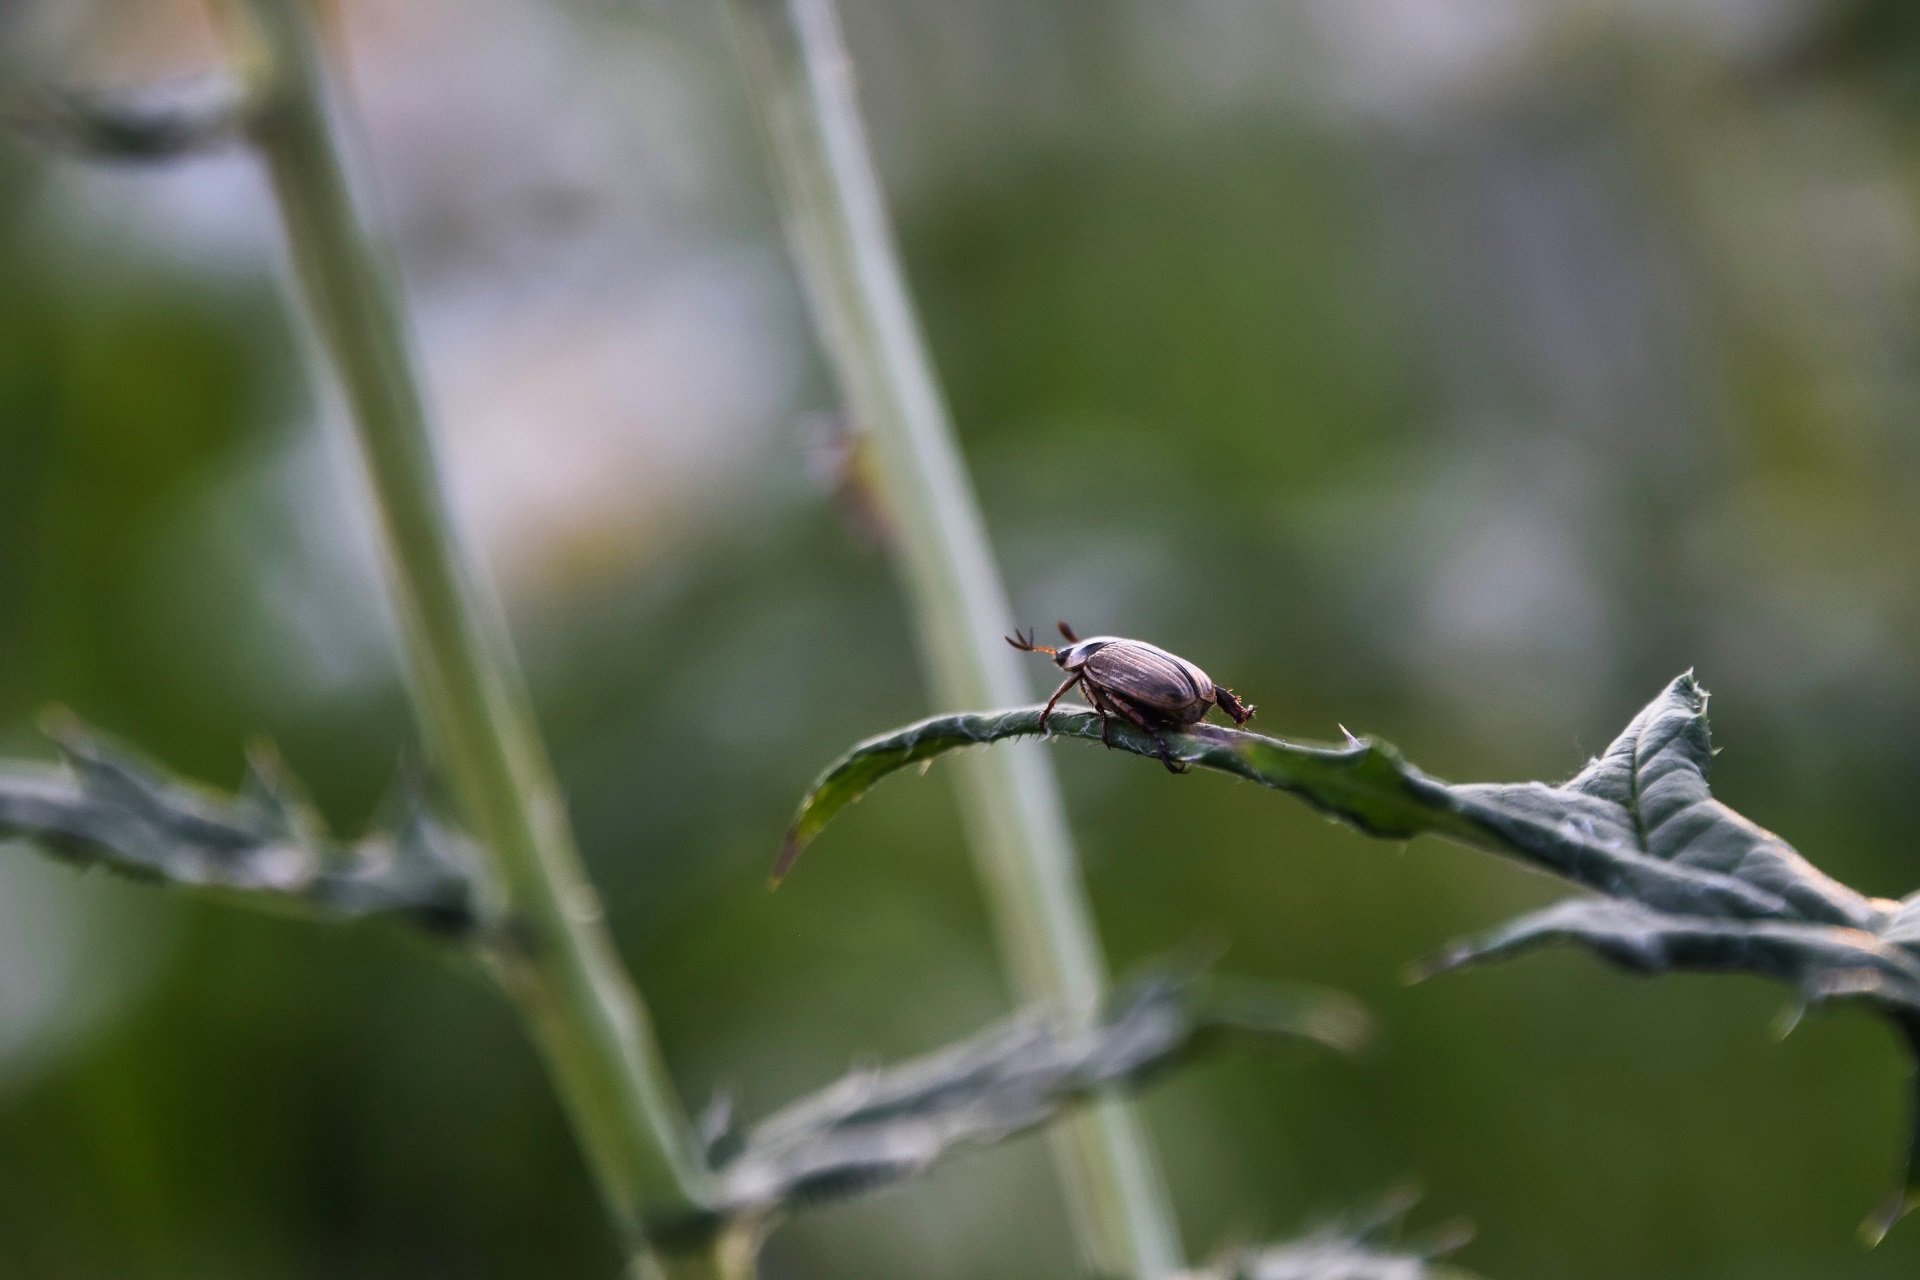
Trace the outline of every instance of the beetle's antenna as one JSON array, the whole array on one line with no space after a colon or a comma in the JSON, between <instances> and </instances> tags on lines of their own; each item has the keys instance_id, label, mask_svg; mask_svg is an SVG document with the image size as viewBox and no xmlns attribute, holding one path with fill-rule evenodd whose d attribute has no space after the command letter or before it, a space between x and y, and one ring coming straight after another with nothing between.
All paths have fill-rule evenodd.
<instances>
[{"instance_id":1,"label":"beetle's antenna","mask_svg":"<svg viewBox=\"0 0 1920 1280\"><path fill-rule=\"evenodd\" d=\"M1079 638L1072 628L1064 621L1058 621L1056 625L1064 638L1070 643L1077 643Z\"/></svg>"},{"instance_id":2,"label":"beetle's antenna","mask_svg":"<svg viewBox=\"0 0 1920 1280\"><path fill-rule=\"evenodd\" d=\"M1017 630L1013 636L1002 637L1014 648L1027 652L1038 652L1051 656L1057 655L1058 649L1046 646L1040 646L1035 643L1037 637L1031 632L1023 634Z\"/></svg>"}]
</instances>

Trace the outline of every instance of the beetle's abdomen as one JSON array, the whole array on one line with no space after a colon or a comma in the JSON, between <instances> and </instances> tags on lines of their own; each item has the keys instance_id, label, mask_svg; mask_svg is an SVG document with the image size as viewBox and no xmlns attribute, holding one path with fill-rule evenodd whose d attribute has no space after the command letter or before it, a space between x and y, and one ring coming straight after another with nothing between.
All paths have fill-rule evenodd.
<instances>
[{"instance_id":1,"label":"beetle's abdomen","mask_svg":"<svg viewBox=\"0 0 1920 1280\"><path fill-rule=\"evenodd\" d=\"M1087 658L1084 669L1088 679L1109 695L1121 698L1147 718L1172 724L1191 724L1202 718L1213 699L1213 685L1205 673L1191 663L1157 647L1136 641L1116 641L1102 646Z\"/></svg>"}]
</instances>

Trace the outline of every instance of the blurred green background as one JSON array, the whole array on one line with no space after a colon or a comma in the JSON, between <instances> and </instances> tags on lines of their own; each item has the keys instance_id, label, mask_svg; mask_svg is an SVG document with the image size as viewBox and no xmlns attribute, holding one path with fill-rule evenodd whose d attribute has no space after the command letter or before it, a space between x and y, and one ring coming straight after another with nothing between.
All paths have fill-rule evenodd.
<instances>
[{"instance_id":1,"label":"blurred green background","mask_svg":"<svg viewBox=\"0 0 1920 1280\"><path fill-rule=\"evenodd\" d=\"M1022 620L1149 637L1193 658L1261 706L1260 729L1304 737L1373 731L1454 780L1565 776L1686 666L1714 690L1719 794L1858 888L1895 897L1920 883L1909 809L1920 767L1920 329L1920 25L1908 0L1298 0L1281 3L843 3L913 282ZM942 771L890 783L836 826L777 897L762 882L787 811L818 768L852 740L927 712L905 617L783 254L716 5L355 0L333 7L469 530L499 575L590 863L690 1103L728 1091L751 1117L863 1060L933 1048L1007 1008ZM1905 1064L1878 1023L1843 1012L1773 1041L1789 993L1748 979L1637 981L1570 953L1403 988L1405 963L1557 892L1549 883L1453 846L1375 844L1252 787L1065 746L1057 751L1104 937L1119 968L1200 941L1236 972L1350 988L1380 1013L1385 1041L1362 1063L1233 1055L1154 1088L1145 1101L1195 1251L1286 1233L1412 1179L1428 1190L1420 1217L1478 1224L1461 1262L1498 1280L1864 1280L1920 1270L1920 1224L1865 1252L1853 1229L1886 1189L1906 1132ZM11 754L46 757L32 720L57 701L191 776L230 785L249 733L274 737L341 829L358 830L412 739L367 540L283 284L282 250L258 172L244 155L106 172L0 140L0 737ZM10 848L0 860L0 1273L8 1277L614 1276L619 1263L556 1105L507 1006L434 946L379 927L326 930L72 872ZM961 1160L915 1188L810 1216L774 1238L767 1276L1062 1277L1073 1261L1043 1142ZM4 82L140 83L200 67L219 50L197 0L16 0L0 8Z\"/></svg>"}]
</instances>

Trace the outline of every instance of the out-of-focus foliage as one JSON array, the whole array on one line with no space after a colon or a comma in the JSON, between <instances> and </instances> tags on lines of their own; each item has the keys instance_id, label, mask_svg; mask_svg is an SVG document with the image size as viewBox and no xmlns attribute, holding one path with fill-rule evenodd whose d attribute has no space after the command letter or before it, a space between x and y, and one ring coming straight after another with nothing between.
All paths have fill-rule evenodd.
<instances>
[{"instance_id":1,"label":"out-of-focus foliage","mask_svg":"<svg viewBox=\"0 0 1920 1280\"><path fill-rule=\"evenodd\" d=\"M148 880L248 895L337 917L398 916L438 932L460 933L477 927L485 895L476 880L478 862L459 835L431 815L416 784L405 785L391 806L397 815L391 830L379 830L349 845L331 840L307 798L271 748L261 744L250 753L241 794L229 801L166 777L132 752L102 740L74 722L56 722L53 730L68 765L63 772L0 765L0 836L31 842L53 855Z\"/></svg>"},{"instance_id":2,"label":"out-of-focus foliage","mask_svg":"<svg viewBox=\"0 0 1920 1280\"><path fill-rule=\"evenodd\" d=\"M1364 1243L1337 1238L1313 1240L1244 1254L1214 1270L1195 1274L1201 1280L1470 1280L1466 1273L1453 1268L1433 1266L1425 1257L1382 1250Z\"/></svg>"},{"instance_id":3,"label":"out-of-focus foliage","mask_svg":"<svg viewBox=\"0 0 1920 1280\"><path fill-rule=\"evenodd\" d=\"M1369 1246L1341 1241L1316 1241L1248 1254L1215 1271L1195 1273L1206 1280L1444 1280L1448 1277L1467 1280L1466 1273L1450 1268L1433 1268L1425 1258L1379 1251Z\"/></svg>"},{"instance_id":4,"label":"out-of-focus foliage","mask_svg":"<svg viewBox=\"0 0 1920 1280\"><path fill-rule=\"evenodd\" d=\"M16 93L0 112L0 124L26 138L79 158L147 162L168 161L235 144L245 135L249 106L245 93L231 76L211 76L130 97L75 90L38 89Z\"/></svg>"},{"instance_id":5,"label":"out-of-focus foliage","mask_svg":"<svg viewBox=\"0 0 1920 1280\"><path fill-rule=\"evenodd\" d=\"M1145 637L1187 655L1260 706L1267 733L1320 739L1362 726L1458 777L1569 776L1675 670L1714 674L1720 796L1871 896L1912 889L1911 786L1920 772L1919 227L1909 43L1825 36L1865 6L1821 0L1326 0L1235 6L842 0L913 283L1020 613ZM839 821L820 864L766 895L766 857L817 766L856 739L927 713L891 571L846 526L815 471L829 395L790 284L715 6L333 4L470 531L498 568L583 844L687 1096L723 1089L761 1115L867 1053L892 1062L952 1041L1009 1009L944 788L886 787ZM1506 1280L1904 1280L1920 1268L1912 1223L1863 1253L1851 1232L1892 1171L1887 1136L1906 1114L1901 1049L1865 1017L1758 1052L1782 993L1765 982L1679 977L1638 989L1566 957L1403 990L1402 963L1556 892L1447 844L1402 858L1261 790L1078 750L1058 753L1105 939L1121 967L1200 938L1228 942L1233 970L1354 990L1380 1015L1382 1043L1361 1065L1231 1054L1143 1096L1196 1257L1223 1241L1270 1238L1409 1176L1479 1231L1460 1264ZM61 876L0 850L0 1270L10 1277L615 1274L617 1258L539 1066L495 995L393 928L309 928L99 876ZM0 714L12 758L36 753L35 716L56 700L191 778L237 778L249 732L279 741L336 831L364 829L407 733L356 511L342 499L281 301L272 221L244 155L101 173L0 141ZM787 1276L1063 1277L1074 1263L1041 1140L945 1164L922 1185L808 1214L771 1240L767 1268ZM128 86L216 65L199 0L0 4L0 64L14 83Z\"/></svg>"},{"instance_id":6,"label":"out-of-focus foliage","mask_svg":"<svg viewBox=\"0 0 1920 1280\"><path fill-rule=\"evenodd\" d=\"M718 1220L774 1214L924 1175L938 1160L959 1151L998 1143L1041 1125L1102 1088L1137 1085L1233 1035L1302 1042L1347 1052L1361 1048L1369 1028L1363 1012L1332 993L1262 990L1188 971L1170 969L1135 979L1115 992L1094 1026L1077 1029L1056 1011L1026 1013L949 1049L883 1070L861 1070L740 1133L724 1128L712 1139L720 1186L712 1205ZM696 1233L716 1222L665 1226L669 1235Z\"/></svg>"},{"instance_id":7,"label":"out-of-focus foliage","mask_svg":"<svg viewBox=\"0 0 1920 1280\"><path fill-rule=\"evenodd\" d=\"M1410 1238L1403 1227L1419 1196L1408 1188L1394 1194L1365 1214L1348 1216L1310 1231L1285 1244L1240 1248L1229 1251L1209 1265L1184 1274L1174 1280L1476 1280L1471 1274L1443 1262L1473 1235L1467 1224L1457 1223Z\"/></svg>"}]
</instances>

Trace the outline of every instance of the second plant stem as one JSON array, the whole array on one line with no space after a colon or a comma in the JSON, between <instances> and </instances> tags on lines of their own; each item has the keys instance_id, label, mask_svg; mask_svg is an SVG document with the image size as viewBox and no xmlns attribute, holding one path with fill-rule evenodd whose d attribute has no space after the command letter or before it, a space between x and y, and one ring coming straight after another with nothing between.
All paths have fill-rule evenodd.
<instances>
[{"instance_id":1,"label":"second plant stem","mask_svg":"<svg viewBox=\"0 0 1920 1280\"><path fill-rule=\"evenodd\" d=\"M1015 655L1000 638L1012 628L1008 602L905 283L883 197L859 115L848 56L833 0L731 0L737 44L768 142L805 291L853 417L870 444L886 507L895 529L921 647L942 709L1013 705L1031 698ZM960 776L965 821L1001 941L1022 994L1093 1016L1108 977L1053 771L1041 748L1024 743L968 756ZM1080 1239L1096 1266L1137 1276L1164 1276L1183 1265L1177 1228L1144 1127L1128 1102L1111 1097L1074 1121L1065 1132L1067 1175Z\"/></svg>"}]
</instances>

